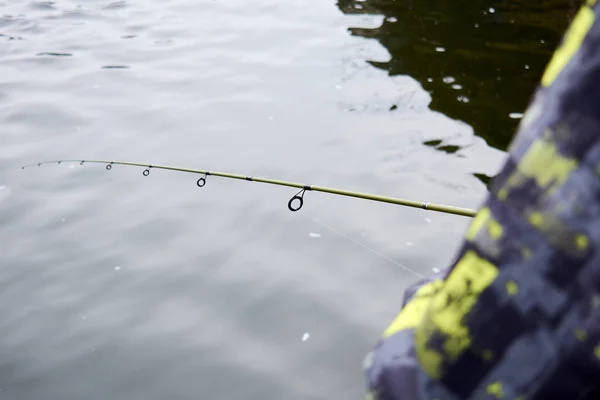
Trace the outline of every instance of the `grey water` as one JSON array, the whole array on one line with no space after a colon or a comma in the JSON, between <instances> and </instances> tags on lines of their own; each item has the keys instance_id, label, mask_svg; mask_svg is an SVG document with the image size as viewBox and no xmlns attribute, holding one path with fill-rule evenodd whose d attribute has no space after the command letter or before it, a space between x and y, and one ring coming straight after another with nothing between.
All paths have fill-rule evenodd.
<instances>
[{"instance_id":1,"label":"grey water","mask_svg":"<svg viewBox=\"0 0 600 400\"><path fill-rule=\"evenodd\" d=\"M141 1L73 0L40 1L0 0L0 400L304 399L364 399L362 359L400 309L404 287L451 262L469 222L468 218L318 193L306 193L304 207L297 213L288 212L287 201L296 193L294 189L209 177L205 188L196 187L197 176L153 169L147 178L138 167L64 164L21 170L21 165L51 159L76 158L124 160L237 173L475 208L486 198L486 187L480 176L494 176L506 156L506 145L569 18L540 22L545 12L559 14L570 5L552 1L545 10L515 1L465 2L468 14L446 12L445 2L431 2L429 9L413 10L413 1L365 2L242 0L145 0ZM484 35L464 40L466 24L481 24L513 32L509 14L514 12L524 8L533 17L516 20L531 46L526 49L531 59L519 61L521 36L503 36L500 45ZM472 54L475 60L493 60L511 66L493 71L463 63ZM497 77L511 97L497 96ZM445 26L444 30L422 30L422 23ZM495 101L482 95L478 88L493 92ZM493 131L481 128L486 117Z\"/></svg>"}]
</instances>

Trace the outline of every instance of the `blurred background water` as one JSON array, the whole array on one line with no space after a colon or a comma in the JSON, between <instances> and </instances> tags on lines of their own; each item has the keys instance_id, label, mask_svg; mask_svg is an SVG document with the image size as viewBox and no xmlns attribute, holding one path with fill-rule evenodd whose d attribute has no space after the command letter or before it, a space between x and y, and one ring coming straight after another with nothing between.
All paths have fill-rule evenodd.
<instances>
[{"instance_id":1,"label":"blurred background water","mask_svg":"<svg viewBox=\"0 0 600 400\"><path fill-rule=\"evenodd\" d=\"M101 165L64 165L22 170L21 165L48 159L103 158L182 166L275 178L474 208L486 197L486 180L500 168L508 145L544 67L579 3L571 0L474 0L469 1L357 0L324 1L222 0L60 0L54 1L0 0L0 315L0 398L9 400L134 399L362 399L364 394L361 360L399 309L404 287L450 263L470 219L466 218L309 192L302 211L290 214L285 205L296 190L209 177L205 188L198 188L192 175L154 170L144 178L141 169L116 166L109 172Z\"/></svg>"}]
</instances>

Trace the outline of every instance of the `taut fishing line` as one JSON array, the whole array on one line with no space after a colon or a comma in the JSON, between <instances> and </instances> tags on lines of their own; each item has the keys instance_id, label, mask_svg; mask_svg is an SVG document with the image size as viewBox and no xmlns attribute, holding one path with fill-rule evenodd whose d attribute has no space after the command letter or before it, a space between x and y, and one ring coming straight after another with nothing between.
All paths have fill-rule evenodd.
<instances>
[{"instance_id":1,"label":"taut fishing line","mask_svg":"<svg viewBox=\"0 0 600 400\"><path fill-rule=\"evenodd\" d=\"M413 274L420 278L425 278L425 277L412 269L388 257L374 249L356 240L334 228L313 218L312 219L314 222L339 235L344 238L367 250L385 260Z\"/></svg>"}]
</instances>

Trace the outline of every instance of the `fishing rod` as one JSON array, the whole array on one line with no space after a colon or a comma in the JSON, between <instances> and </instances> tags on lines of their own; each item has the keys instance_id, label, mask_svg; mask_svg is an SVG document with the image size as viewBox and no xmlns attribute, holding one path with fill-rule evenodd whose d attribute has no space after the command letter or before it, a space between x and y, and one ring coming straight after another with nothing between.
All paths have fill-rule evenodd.
<instances>
[{"instance_id":1,"label":"fishing rod","mask_svg":"<svg viewBox=\"0 0 600 400\"><path fill-rule=\"evenodd\" d=\"M304 196L307 191L312 191L328 193L336 195L358 198L373 201L381 202L457 215L469 217L473 217L477 214L475 210L445 205L409 200L398 198L371 194L319 186L308 185L292 182L228 173L193 169L169 166L146 164L133 162L101 160L57 160L53 161L45 161L26 165L21 168L23 169L34 166L40 166L44 164L78 163L81 165L88 163L105 164L106 170L111 170L114 165L144 167L143 176L149 176L151 169L156 169L176 171L203 175L196 182L198 187L204 187L209 176L214 176L232 179L242 180L296 188L302 189L292 197L288 203L288 209L293 212L300 210L304 203Z\"/></svg>"}]
</instances>

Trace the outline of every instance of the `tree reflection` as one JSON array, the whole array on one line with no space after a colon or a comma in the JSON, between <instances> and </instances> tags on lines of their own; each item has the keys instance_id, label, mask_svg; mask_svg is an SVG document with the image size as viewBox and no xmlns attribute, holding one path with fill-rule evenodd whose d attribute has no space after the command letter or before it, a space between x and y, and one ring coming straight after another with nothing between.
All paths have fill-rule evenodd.
<instances>
[{"instance_id":1,"label":"tree reflection","mask_svg":"<svg viewBox=\"0 0 600 400\"><path fill-rule=\"evenodd\" d=\"M521 114L525 109L546 65L581 1L575 0L338 0L338 6L342 12L349 14L379 14L385 17L381 26L374 29L351 27L350 32L354 35L378 40L392 56L388 62L368 61L374 66L388 71L390 75L410 75L432 94L431 108L472 125L476 134L486 139L491 146L505 150L514 134Z\"/></svg>"}]
</instances>

